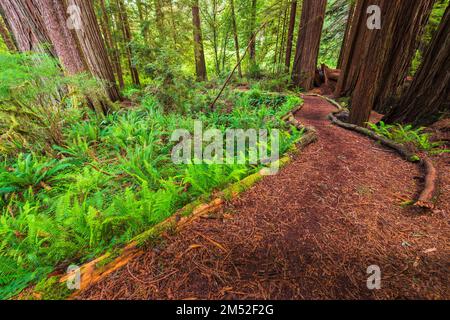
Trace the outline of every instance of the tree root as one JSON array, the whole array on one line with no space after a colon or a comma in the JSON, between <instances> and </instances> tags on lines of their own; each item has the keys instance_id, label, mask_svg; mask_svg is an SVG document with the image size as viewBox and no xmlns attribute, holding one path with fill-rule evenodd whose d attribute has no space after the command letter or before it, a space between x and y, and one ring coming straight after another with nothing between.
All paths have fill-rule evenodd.
<instances>
[{"instance_id":1,"label":"tree root","mask_svg":"<svg viewBox=\"0 0 450 320\"><path fill-rule=\"evenodd\" d=\"M207 203L203 203L204 199L197 200L187 205L165 220L133 238L118 254L114 256L110 253L105 254L92 261L87 263L80 267L80 288L73 293L70 298L75 298L79 293L112 273L125 265L130 261L140 256L144 253L142 246L154 239L158 239L164 232L172 231L179 232L196 220L219 211L224 206L225 202L235 198L240 194L251 187L260 180L264 178L264 169L263 169L222 190L215 199ZM316 142L318 138L316 131L313 127L305 127L294 117L294 113L300 110L301 106L298 106L281 118L287 123L305 132L296 144L295 153L300 151L310 144ZM278 160L279 168L283 167L292 161L293 156L287 155ZM70 275L61 276L58 282L62 283L71 279Z\"/></svg>"}]
</instances>

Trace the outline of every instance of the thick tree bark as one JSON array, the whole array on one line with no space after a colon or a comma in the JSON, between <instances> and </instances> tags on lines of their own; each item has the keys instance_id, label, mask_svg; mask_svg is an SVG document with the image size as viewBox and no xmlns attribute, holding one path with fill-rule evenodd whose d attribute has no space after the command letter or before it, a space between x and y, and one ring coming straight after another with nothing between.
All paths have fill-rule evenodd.
<instances>
[{"instance_id":1,"label":"thick tree bark","mask_svg":"<svg viewBox=\"0 0 450 320\"><path fill-rule=\"evenodd\" d=\"M198 4L198 0L196 0L192 8L193 23L194 37L194 51L195 59L196 73L197 81L207 81L207 73L204 52L202 35L201 26L200 16L200 12Z\"/></svg>"},{"instance_id":2,"label":"thick tree bark","mask_svg":"<svg viewBox=\"0 0 450 320\"><path fill-rule=\"evenodd\" d=\"M56 54L51 46L48 46L51 42L46 33L45 28L45 23L42 18L41 8L37 5L36 0L0 0L0 7L4 15L6 21L10 28L13 37L19 51L24 52L30 51L41 52L56 56Z\"/></svg>"},{"instance_id":3,"label":"thick tree bark","mask_svg":"<svg viewBox=\"0 0 450 320\"><path fill-rule=\"evenodd\" d=\"M243 77L242 72L242 70L240 60L240 50L239 46L238 33L236 19L235 11L234 0L230 0L231 15L233 30L234 41L235 47L236 56L236 60L238 64L238 74L241 79Z\"/></svg>"},{"instance_id":4,"label":"thick tree bark","mask_svg":"<svg viewBox=\"0 0 450 320\"><path fill-rule=\"evenodd\" d=\"M41 9L42 17L46 22L45 26L47 34L63 67L68 74L72 75L84 72L88 72L88 68L85 60L79 49L76 37L72 31L67 26L66 6L61 1L53 0L35 0Z\"/></svg>"},{"instance_id":5,"label":"thick tree bark","mask_svg":"<svg viewBox=\"0 0 450 320\"><path fill-rule=\"evenodd\" d=\"M350 5L346 26L344 37L341 48L339 58L338 57L337 69L339 69L342 67L342 63L344 55L344 51L346 47L347 40L350 35L349 35L351 27L353 21L353 17L355 10L355 4L352 2Z\"/></svg>"},{"instance_id":6,"label":"thick tree bark","mask_svg":"<svg viewBox=\"0 0 450 320\"><path fill-rule=\"evenodd\" d=\"M450 7L448 7L441 22L439 29L435 35L420 67L419 68L411 85L400 101L383 120L389 123L411 123L416 126L422 126L431 124L444 114L448 115L450 111L450 28Z\"/></svg>"},{"instance_id":7,"label":"thick tree bark","mask_svg":"<svg viewBox=\"0 0 450 320\"><path fill-rule=\"evenodd\" d=\"M103 81L105 90L112 102L117 101L121 99L119 91L115 81L114 73L107 52L93 7L92 2L83 0L67 0L67 6L78 6L80 9L82 28L76 28L75 31L82 54L89 69L93 75ZM58 0L53 0L54 2L58 2Z\"/></svg>"},{"instance_id":8,"label":"thick tree bark","mask_svg":"<svg viewBox=\"0 0 450 320\"><path fill-rule=\"evenodd\" d=\"M384 57L384 61L388 62L384 71L386 85L381 94L381 98L376 100L375 105L383 106L388 98L394 94L396 90L403 82L406 76L417 45L417 41L422 33L428 19L433 4L435 0L417 0L412 6L410 1L406 0L391 1L390 7L395 11L388 14L382 10L382 15L390 14L395 16L393 21L389 21L392 34L388 35L383 32L386 37L384 41L392 45L386 53L390 52L390 58ZM371 5L381 5L384 1L379 1L357 0L351 20L342 52L340 69L342 70L342 75L337 84L335 92L335 97L344 96L350 96L355 88L362 67L366 62L367 41L374 32L367 27L367 18L368 20L367 8ZM403 8L402 14L398 12L398 8ZM381 22L384 24L384 17ZM381 107L377 110L382 111ZM387 28L382 26L383 30Z\"/></svg>"},{"instance_id":9,"label":"thick tree bark","mask_svg":"<svg viewBox=\"0 0 450 320\"><path fill-rule=\"evenodd\" d=\"M340 68L342 72L335 89L335 96L337 97L350 95L355 87L358 73L362 62L364 43L371 32L367 27L367 16L366 12L368 5L368 0L356 0L354 7L354 11L351 19L351 23L347 25L349 28L345 41L341 50L342 55Z\"/></svg>"},{"instance_id":10,"label":"thick tree bark","mask_svg":"<svg viewBox=\"0 0 450 320\"><path fill-rule=\"evenodd\" d=\"M133 63L133 55L131 46L132 38L128 17L125 4L124 4L123 0L117 0L117 4L119 12L120 22L121 27L125 43L125 48L129 67L133 84L140 86L140 80L137 68Z\"/></svg>"},{"instance_id":11,"label":"thick tree bark","mask_svg":"<svg viewBox=\"0 0 450 320\"><path fill-rule=\"evenodd\" d=\"M326 9L327 0L303 0L302 12L295 57L292 74L293 85L309 90L312 89L314 82L314 78L317 66L317 62L323 25Z\"/></svg>"},{"instance_id":12,"label":"thick tree bark","mask_svg":"<svg viewBox=\"0 0 450 320\"><path fill-rule=\"evenodd\" d=\"M359 19L359 28L355 28L352 32L359 32L364 34L364 39L357 39L358 46L354 47L352 51L358 52L358 58L345 61L343 65L353 63L358 65L353 76L354 87L352 95L351 110L349 120L353 124L364 126L368 120L371 111L378 101L382 101L386 96L392 92L399 82L404 80L413 55L416 34L410 34L418 31L419 27L415 26L417 19L422 23L428 9L432 4L433 0L421 0L413 6L406 0L399 1L383 0L361 0L356 6L360 5L362 19ZM378 5L381 10L381 29L370 30L367 26L367 8L371 5ZM348 77L348 68L343 68L344 73L339 80L338 87L342 78Z\"/></svg>"},{"instance_id":13,"label":"thick tree bark","mask_svg":"<svg viewBox=\"0 0 450 320\"><path fill-rule=\"evenodd\" d=\"M11 37L7 27L6 26L2 18L0 16L0 33L1 37L7 48L10 52L15 52L18 50L17 49Z\"/></svg>"},{"instance_id":14,"label":"thick tree bark","mask_svg":"<svg viewBox=\"0 0 450 320\"><path fill-rule=\"evenodd\" d=\"M297 6L297 0L292 0L291 4L290 15L288 32L287 39L286 51L285 60L286 72L290 71L291 62L292 48L294 32L296 16Z\"/></svg>"},{"instance_id":15,"label":"thick tree bark","mask_svg":"<svg viewBox=\"0 0 450 320\"><path fill-rule=\"evenodd\" d=\"M19 51L41 51L42 44L46 44L46 48L50 49L53 56L58 57L62 66L68 74L76 74L89 71L104 82L105 91L112 101L117 101L120 97L115 83L114 76L109 74L110 68L109 63L91 3L77 0L81 2L70 1L66 2L58 0L19 0L21 1L1 2L2 8L7 13L7 17L11 17L11 26L20 42ZM77 5L80 9L80 25L84 30L77 30L78 38L74 31L70 30L67 23L68 19L66 13L69 5ZM102 105L103 111L108 111L110 100L106 98L95 99ZM89 103L95 104L94 99L88 98ZM84 36L85 31L89 36Z\"/></svg>"}]
</instances>

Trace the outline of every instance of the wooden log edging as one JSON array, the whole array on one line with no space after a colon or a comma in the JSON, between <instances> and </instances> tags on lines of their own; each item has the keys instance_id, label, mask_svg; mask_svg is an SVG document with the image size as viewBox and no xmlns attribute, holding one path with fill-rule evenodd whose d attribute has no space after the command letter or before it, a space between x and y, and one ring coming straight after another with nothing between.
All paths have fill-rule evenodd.
<instances>
[{"instance_id":1,"label":"wooden log edging","mask_svg":"<svg viewBox=\"0 0 450 320\"><path fill-rule=\"evenodd\" d=\"M438 198L438 192L439 186L437 170L428 156L424 154L420 157L410 150L404 145L397 143L392 140L388 139L377 134L372 130L344 122L339 119L335 116L345 110L338 102L330 98L317 94L305 94L305 96L315 96L326 100L336 107L338 110L329 114L328 119L334 124L345 129L354 131L369 137L385 146L394 150L402 156L407 161L415 163L419 163L424 173L424 177L425 185L414 205L421 208L430 209L434 209Z\"/></svg>"},{"instance_id":2,"label":"wooden log edging","mask_svg":"<svg viewBox=\"0 0 450 320\"><path fill-rule=\"evenodd\" d=\"M130 243L122 249L115 255L111 253L107 253L90 262L86 263L80 267L80 288L73 292L69 299L73 299L81 292L127 264L131 260L140 256L145 253L142 246L158 238L165 232L172 231L179 232L196 220L215 213L221 209L226 202L235 198L265 177L264 168L259 171L224 189L210 202L204 203L205 199L199 199L185 206L170 217L133 238ZM292 152L276 161L279 168L283 168L293 160L295 155L308 146L318 140L318 136L316 130L312 127L304 126L294 117L294 113L301 109L302 104L289 112L282 118L288 125L292 125L299 130L303 130L303 135L295 144ZM59 282L62 283L68 281L72 275L65 275L60 277Z\"/></svg>"}]
</instances>

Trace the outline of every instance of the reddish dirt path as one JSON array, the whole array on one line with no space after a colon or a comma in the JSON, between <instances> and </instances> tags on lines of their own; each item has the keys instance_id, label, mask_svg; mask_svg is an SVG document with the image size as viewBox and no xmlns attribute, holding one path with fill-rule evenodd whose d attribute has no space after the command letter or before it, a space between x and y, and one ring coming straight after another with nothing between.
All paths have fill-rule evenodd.
<instances>
[{"instance_id":1,"label":"reddish dirt path","mask_svg":"<svg viewBox=\"0 0 450 320\"><path fill-rule=\"evenodd\" d=\"M336 299L449 298L448 248L450 232L446 207L427 214L410 207L404 208L399 204L414 197L420 189L420 173L417 166L406 162L392 152L355 133L330 125L325 116L334 108L319 98L306 96L304 109L296 116L300 121L316 127L320 137L319 142L309 147L276 176L268 177L226 207L222 215L216 219L201 219L177 235L167 236L160 245L84 292L80 297L84 299ZM373 291L366 289L367 266L377 264L382 270L382 289Z\"/></svg>"}]
</instances>

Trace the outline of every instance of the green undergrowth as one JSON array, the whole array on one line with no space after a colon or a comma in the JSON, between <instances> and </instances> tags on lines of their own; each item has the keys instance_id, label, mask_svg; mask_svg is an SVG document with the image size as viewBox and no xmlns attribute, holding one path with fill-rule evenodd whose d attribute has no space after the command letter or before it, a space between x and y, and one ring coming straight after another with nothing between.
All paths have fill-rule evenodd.
<instances>
[{"instance_id":1,"label":"green undergrowth","mask_svg":"<svg viewBox=\"0 0 450 320\"><path fill-rule=\"evenodd\" d=\"M265 93L257 89L245 93L228 92L213 111L207 111L207 103L182 113L167 111L156 98L148 93L142 94L138 107L118 111L105 116L99 116L94 112L69 104L65 106L63 123L58 123L58 141L53 141L50 148L42 148L49 142L33 138L34 143L14 147L8 139L7 151L0 159L0 299L6 299L12 297L30 284L45 283L48 274L57 270L64 270L69 264L81 264L126 243L142 232L164 220L188 203L207 196L258 171L262 166L246 164L207 165L174 164L171 159L171 152L176 142L170 142L171 133L177 129L186 129L192 133L195 119L203 121L204 129L216 128L224 132L229 128L281 129L280 146L281 154L289 150L302 133L284 124L280 117L302 102L299 97Z\"/></svg>"},{"instance_id":2,"label":"green undergrowth","mask_svg":"<svg viewBox=\"0 0 450 320\"><path fill-rule=\"evenodd\" d=\"M407 145L411 147L417 151L422 151L427 152L431 154L435 154L449 152L450 150L446 149L442 149L443 143L441 142L434 142L430 140L431 134L425 132L425 127L415 128L410 125L405 125L397 124L393 125L387 124L382 121L381 120L378 124L368 123L369 128L371 129L379 135L385 137L398 143Z\"/></svg>"}]
</instances>

